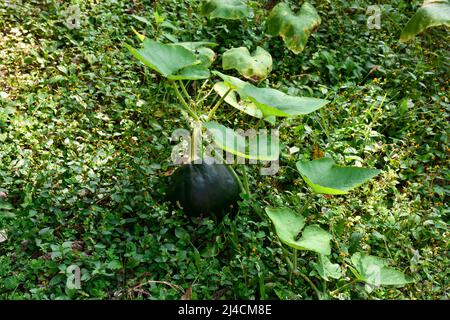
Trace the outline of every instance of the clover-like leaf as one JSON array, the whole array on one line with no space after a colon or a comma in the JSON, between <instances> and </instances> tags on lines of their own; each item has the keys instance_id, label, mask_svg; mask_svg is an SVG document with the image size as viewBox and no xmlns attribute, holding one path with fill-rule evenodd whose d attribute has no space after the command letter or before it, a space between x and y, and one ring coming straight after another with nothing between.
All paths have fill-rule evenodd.
<instances>
[{"instance_id":1,"label":"clover-like leaf","mask_svg":"<svg viewBox=\"0 0 450 320\"><path fill-rule=\"evenodd\" d=\"M237 109L244 112L249 115L258 118L262 118L263 116L262 112L257 107L253 102L243 100L237 101L236 93L232 90L225 98L225 102ZM218 82L213 87L217 94L222 98L230 88L223 82Z\"/></svg>"},{"instance_id":2,"label":"clover-like leaf","mask_svg":"<svg viewBox=\"0 0 450 320\"><path fill-rule=\"evenodd\" d=\"M252 56L246 47L240 47L238 48L232 48L224 53L222 59L222 66L224 70L235 69L243 76L254 81L259 81L264 80L268 76L272 69L272 57L267 51L258 46Z\"/></svg>"},{"instance_id":3,"label":"clover-like leaf","mask_svg":"<svg viewBox=\"0 0 450 320\"><path fill-rule=\"evenodd\" d=\"M318 273L325 281L329 281L330 279L331 278L336 279L340 279L342 276L342 272L340 266L337 264L332 264L328 257L323 255L319 255L318 262L319 263L312 262L313 267L315 268Z\"/></svg>"},{"instance_id":4,"label":"clover-like leaf","mask_svg":"<svg viewBox=\"0 0 450 320\"><path fill-rule=\"evenodd\" d=\"M331 251L330 245L331 235L317 225L311 225L304 228L305 225L304 218L288 208L266 208L266 212L273 223L277 234L281 241L287 245L296 249L313 251L325 255L329 255ZM304 229L300 238L298 240L298 237L303 228Z\"/></svg>"},{"instance_id":5,"label":"clover-like leaf","mask_svg":"<svg viewBox=\"0 0 450 320\"><path fill-rule=\"evenodd\" d=\"M206 16L210 19L214 19L218 18L223 19L238 20L249 16L250 11L245 0L205 0L201 3L200 10L200 15Z\"/></svg>"},{"instance_id":6,"label":"clover-like leaf","mask_svg":"<svg viewBox=\"0 0 450 320\"><path fill-rule=\"evenodd\" d=\"M322 158L311 161L301 161L297 162L297 168L303 178L312 189L317 193L336 195L343 194L347 194L350 190L355 188L379 174L381 170L356 167L343 167L336 165L332 159L328 158Z\"/></svg>"},{"instance_id":7,"label":"clover-like leaf","mask_svg":"<svg viewBox=\"0 0 450 320\"><path fill-rule=\"evenodd\" d=\"M392 285L399 286L404 285L411 282L403 273L393 268L389 267L386 260L375 256L371 256L358 252L353 255L351 259L352 263L356 269L359 274L360 280L372 285L379 286L383 285L387 286Z\"/></svg>"},{"instance_id":8,"label":"clover-like leaf","mask_svg":"<svg viewBox=\"0 0 450 320\"><path fill-rule=\"evenodd\" d=\"M266 161L270 161L277 160L279 156L279 144L278 137L273 137L268 134L264 134L260 132L252 137L249 137L248 142L245 136L237 132L214 121L210 121L203 124L206 129L210 132L214 141L217 146L225 151L243 158Z\"/></svg>"},{"instance_id":9,"label":"clover-like leaf","mask_svg":"<svg viewBox=\"0 0 450 320\"><path fill-rule=\"evenodd\" d=\"M326 105L329 101L321 99L306 97L300 97L288 95L275 89L267 88L260 88L234 77L223 74L217 71L213 71L213 74L217 75L226 83L228 87L236 90L242 99L252 101L262 112L264 117L276 116L281 117L290 117L307 114L317 110Z\"/></svg>"},{"instance_id":10,"label":"clover-like leaf","mask_svg":"<svg viewBox=\"0 0 450 320\"><path fill-rule=\"evenodd\" d=\"M303 51L311 34L321 23L321 19L316 10L312 5L306 2L302 6L297 14L294 14L287 3L280 3L273 8L267 20L267 33L273 36L280 35L285 43L288 49L297 54Z\"/></svg>"},{"instance_id":11,"label":"clover-like leaf","mask_svg":"<svg viewBox=\"0 0 450 320\"><path fill-rule=\"evenodd\" d=\"M450 0L425 0L422 6L409 21L405 27L402 31L400 38L400 42L406 42L414 38L418 34L424 31L429 28L444 25L450 27Z\"/></svg>"}]
</instances>

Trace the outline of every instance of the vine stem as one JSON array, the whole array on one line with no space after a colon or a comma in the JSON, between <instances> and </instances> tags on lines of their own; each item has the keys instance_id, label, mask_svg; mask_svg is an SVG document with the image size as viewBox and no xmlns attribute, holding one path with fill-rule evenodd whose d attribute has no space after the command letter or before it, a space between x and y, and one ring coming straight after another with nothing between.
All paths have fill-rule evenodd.
<instances>
[{"instance_id":1,"label":"vine stem","mask_svg":"<svg viewBox=\"0 0 450 320\"><path fill-rule=\"evenodd\" d=\"M187 99L190 100L191 100L191 96L189 94L186 89L186 87L182 81L183 80L179 80L180 85L182 89L182 91Z\"/></svg>"},{"instance_id":2,"label":"vine stem","mask_svg":"<svg viewBox=\"0 0 450 320\"><path fill-rule=\"evenodd\" d=\"M307 276L302 273L299 273L302 277L314 290L319 298L321 293L316 286Z\"/></svg>"},{"instance_id":3,"label":"vine stem","mask_svg":"<svg viewBox=\"0 0 450 320\"><path fill-rule=\"evenodd\" d=\"M298 264L297 266L298 260L298 250L294 248L293 251L293 268L292 273L293 275L297 274L298 269L297 271Z\"/></svg>"},{"instance_id":4,"label":"vine stem","mask_svg":"<svg viewBox=\"0 0 450 320\"><path fill-rule=\"evenodd\" d=\"M179 89L176 83L172 79L171 83L180 102L188 113L197 121L201 121L200 120L196 113L191 109L186 101L183 97L179 90Z\"/></svg>"},{"instance_id":5,"label":"vine stem","mask_svg":"<svg viewBox=\"0 0 450 320\"><path fill-rule=\"evenodd\" d=\"M229 89L225 94L225 95L221 97L221 98L211 110L208 115L208 120L211 120L214 115L216 111L220 106L228 95L232 90L233 89Z\"/></svg>"},{"instance_id":6,"label":"vine stem","mask_svg":"<svg viewBox=\"0 0 450 320\"><path fill-rule=\"evenodd\" d=\"M343 289L348 287L359 282L361 282L361 280L357 279L356 279L352 281L335 290L330 293L330 295L334 295L339 292Z\"/></svg>"}]
</instances>

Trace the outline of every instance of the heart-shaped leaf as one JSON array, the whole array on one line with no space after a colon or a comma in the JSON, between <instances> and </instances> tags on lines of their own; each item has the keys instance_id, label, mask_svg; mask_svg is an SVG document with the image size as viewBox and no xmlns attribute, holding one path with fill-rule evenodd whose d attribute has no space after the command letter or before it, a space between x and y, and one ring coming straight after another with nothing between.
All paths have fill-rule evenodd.
<instances>
[{"instance_id":1,"label":"heart-shaped leaf","mask_svg":"<svg viewBox=\"0 0 450 320\"><path fill-rule=\"evenodd\" d=\"M244 112L254 117L258 118L262 118L263 116L262 112L257 108L255 104L249 101L242 100L238 102L237 100L236 93L233 91L226 96L224 101L235 108ZM223 82L219 82L214 85L214 89L220 97L223 97L230 88Z\"/></svg>"},{"instance_id":2,"label":"heart-shaped leaf","mask_svg":"<svg viewBox=\"0 0 450 320\"><path fill-rule=\"evenodd\" d=\"M254 81L260 81L267 78L272 69L272 57L267 51L258 46L252 56L246 47L240 47L238 48L232 48L224 53L222 59L222 66L224 70L235 69L243 76Z\"/></svg>"},{"instance_id":3,"label":"heart-shaped leaf","mask_svg":"<svg viewBox=\"0 0 450 320\"><path fill-rule=\"evenodd\" d=\"M200 15L206 16L210 19L214 19L218 18L223 19L228 19L235 20L244 18L249 16L250 12L248 8L247 4L245 0L205 0L201 3L200 10Z\"/></svg>"},{"instance_id":4,"label":"heart-shaped leaf","mask_svg":"<svg viewBox=\"0 0 450 320\"><path fill-rule=\"evenodd\" d=\"M288 48L296 54L298 54L303 51L311 34L321 23L321 19L316 10L312 5L306 2L301 7L297 15L292 12L289 6L285 3L280 3L273 8L267 20L267 33L273 36L280 35Z\"/></svg>"},{"instance_id":5,"label":"heart-shaped leaf","mask_svg":"<svg viewBox=\"0 0 450 320\"><path fill-rule=\"evenodd\" d=\"M248 159L267 161L273 161L278 159L279 155L279 144L278 137L273 137L268 134L257 133L254 137L250 137L248 143L245 136L240 134L239 133L216 122L211 122L207 122L203 124L207 130L211 133L213 139L217 146L225 151L240 157Z\"/></svg>"},{"instance_id":6,"label":"heart-shaped leaf","mask_svg":"<svg viewBox=\"0 0 450 320\"><path fill-rule=\"evenodd\" d=\"M372 256L357 252L353 255L351 259L352 263L358 272L361 280L369 284L377 286L384 285L386 286L391 285L399 286L404 285L411 282L403 273L393 268L389 267L386 260L378 257Z\"/></svg>"},{"instance_id":7,"label":"heart-shaped leaf","mask_svg":"<svg viewBox=\"0 0 450 320\"><path fill-rule=\"evenodd\" d=\"M223 74L217 71L213 71L213 73L221 78L226 83L228 87L236 90L242 99L252 101L262 112L265 117L273 116L284 117L290 117L307 114L317 110L326 105L329 101L315 98L291 96L275 89L267 88L259 88L251 84L234 77Z\"/></svg>"},{"instance_id":8,"label":"heart-shaped leaf","mask_svg":"<svg viewBox=\"0 0 450 320\"><path fill-rule=\"evenodd\" d=\"M288 208L266 208L266 212L273 223L277 234L281 241L290 247L301 250L310 250L325 255L329 255L331 251L330 245L331 235L317 225L306 226L303 231L301 237L297 240L298 236L305 225L304 218Z\"/></svg>"},{"instance_id":9,"label":"heart-shaped leaf","mask_svg":"<svg viewBox=\"0 0 450 320\"><path fill-rule=\"evenodd\" d=\"M401 42L406 42L414 38L418 34L424 31L429 28L444 25L450 27L450 0L425 0L422 6L409 21L405 27L402 31L400 39Z\"/></svg>"},{"instance_id":10,"label":"heart-shaped leaf","mask_svg":"<svg viewBox=\"0 0 450 320\"><path fill-rule=\"evenodd\" d=\"M301 161L297 162L297 168L303 178L312 189L317 193L336 195L341 194L347 194L350 190L359 186L380 173L381 170L356 167L345 167L337 166L331 158L322 158L311 161Z\"/></svg>"}]
</instances>

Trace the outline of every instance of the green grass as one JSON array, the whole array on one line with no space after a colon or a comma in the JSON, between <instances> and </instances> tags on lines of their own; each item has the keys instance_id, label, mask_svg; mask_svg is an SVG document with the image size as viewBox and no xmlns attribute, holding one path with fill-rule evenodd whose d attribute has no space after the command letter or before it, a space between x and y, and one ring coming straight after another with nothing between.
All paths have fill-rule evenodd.
<instances>
[{"instance_id":1,"label":"green grass","mask_svg":"<svg viewBox=\"0 0 450 320\"><path fill-rule=\"evenodd\" d=\"M374 4L364 0L352 8L350 1L312 1L322 17L322 25L309 41L306 50L297 57L285 49L281 40L264 36L264 10L256 9L255 18L244 22L209 22L195 14L196 1L123 1L78 1L82 15L80 29L70 29L66 26L64 12L69 6L52 0L34 0L12 9L0 3L0 230L6 230L7 240L0 243L0 299L179 299L191 285L193 299L229 298L234 299L318 299L317 294L305 276L328 298L351 299L448 299L449 291L448 160L449 114L449 35L444 28L430 30L406 45L398 43L400 31L420 3L395 0L383 6L382 30L367 30L366 6ZM132 28L165 41L165 34L170 33L181 41L216 41L224 48L261 45L274 56L274 69L266 84L292 94L326 98L333 101L321 111L308 116L284 122L280 128L284 146L278 176L260 177L256 167L249 165L252 196L242 201L237 218L227 218L218 226L213 220L190 221L181 211L171 209L163 199L171 152L170 135L175 128L188 128L175 106L173 92L155 75L136 61L122 45L135 42ZM300 274L292 277L268 218L260 214L266 206L286 206L296 209L306 208L307 223L316 223L333 235L331 261L340 265L345 273L343 279L324 282L317 274L312 264L316 259L315 254L299 252L298 265ZM297 161L310 159L316 146L343 165L361 165L382 169L382 175L345 196L330 197L313 195L294 168ZM415 281L403 287L368 287L363 284L351 284L354 278L348 267L351 254L357 251L387 258L392 266L410 276ZM132 15L143 16L152 21L155 7L177 29L155 28L136 20ZM82 268L81 290L68 289L66 269L72 264ZM250 122L250 117L240 114L236 123L229 120L230 108L223 106L218 114L224 124L233 127ZM301 150L292 156L286 148L296 146Z\"/></svg>"}]
</instances>

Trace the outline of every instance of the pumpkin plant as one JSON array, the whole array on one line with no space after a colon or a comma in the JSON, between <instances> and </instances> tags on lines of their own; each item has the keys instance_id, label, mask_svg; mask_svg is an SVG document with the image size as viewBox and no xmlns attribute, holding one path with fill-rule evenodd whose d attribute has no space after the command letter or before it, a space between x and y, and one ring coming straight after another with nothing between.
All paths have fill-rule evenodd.
<instances>
[{"instance_id":1,"label":"pumpkin plant","mask_svg":"<svg viewBox=\"0 0 450 320\"><path fill-rule=\"evenodd\" d=\"M258 119L273 123L277 118L288 118L311 113L325 106L329 101L317 98L292 96L271 88L262 88L238 78L215 71L209 70L215 55L212 51L213 44L206 42L190 42L165 44L139 35L142 45L139 49L126 44L130 52L141 62L167 79L186 115L193 132L190 138L189 155L185 165L178 169L172 176L171 186L168 191L169 199L183 208L189 214L193 215L226 212L230 206L235 206L239 192L249 193L248 179L244 168L242 180L230 164L206 164L211 158L205 159L201 140L202 130L206 129L217 147L229 154L254 161L277 161L280 153L278 141L271 136L258 133L254 139L247 139L236 131L221 124L214 120L216 111L225 103ZM269 53L261 48L252 57L247 49L235 48L226 52L223 61L223 69L235 69L245 77L255 80L266 76L271 67L272 59ZM204 80L199 93L194 96L188 93L187 81ZM210 78L214 76L222 80L212 85ZM214 105L209 98L214 93L216 97ZM235 56L238 52L245 52L249 55Z\"/></svg>"},{"instance_id":2,"label":"pumpkin plant","mask_svg":"<svg viewBox=\"0 0 450 320\"><path fill-rule=\"evenodd\" d=\"M324 107L329 101L322 99L289 95L275 89L261 86L261 81L267 77L272 67L272 56L259 46L253 54L245 47L226 50L222 58L222 70L235 70L248 81L211 69L216 56L213 50L216 44L209 42L164 43L149 39L137 32L142 44L138 49L126 44L129 51L145 65L161 75L173 90L192 132L188 142L188 154L183 165L172 174L167 198L182 208L189 215L216 214L219 218L237 206L239 194L251 194L245 165L241 165L241 178L236 172L231 163L211 164L212 157L208 157L202 142L203 131L208 132L219 153L219 158L223 158L223 152L246 160L278 161L280 150L278 140L258 132L256 138L248 140L239 132L216 121L216 112L225 104L256 119L258 129L263 122L274 125L278 119L293 118L311 113ZM289 208L266 208L265 212L272 222L293 275L297 273L297 260L298 249L318 253L318 260L314 267L325 282L330 278L339 278L341 274L340 267L332 263L328 257L331 253L331 235L317 224L306 225L304 216L307 206L297 212ZM337 166L331 158L322 158L311 161L300 161L296 163L298 172L314 193L333 195L343 195L379 174L379 170L366 168ZM302 50L311 31L321 22L312 5L305 3L296 17L285 4L280 4L273 9L268 21L270 33L282 35L291 51L297 53ZM244 16L243 1L203 1L202 11L214 18L237 17ZM359 256L353 260L358 281L369 281L364 268L373 259L388 277L398 274L389 269L383 261ZM289 40L292 31L301 28L300 38ZM386 279L385 283L400 283L402 279L398 277L394 282ZM291 261L289 252L284 246L293 248ZM192 93L191 82L195 83L196 92ZM282 16L288 17L285 21Z\"/></svg>"}]
</instances>

